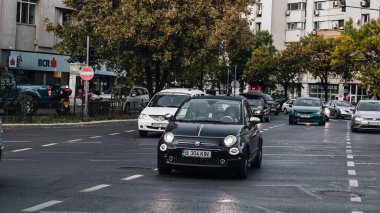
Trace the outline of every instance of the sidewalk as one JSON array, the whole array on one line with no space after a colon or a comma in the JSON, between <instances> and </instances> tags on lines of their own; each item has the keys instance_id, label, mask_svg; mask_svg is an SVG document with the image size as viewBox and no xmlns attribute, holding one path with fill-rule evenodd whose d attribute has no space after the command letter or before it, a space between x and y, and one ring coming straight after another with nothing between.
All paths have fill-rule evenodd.
<instances>
[{"instance_id":1,"label":"sidewalk","mask_svg":"<svg viewBox=\"0 0 380 213\"><path fill-rule=\"evenodd\" d=\"M134 122L138 120L136 119L127 119L123 120L110 120L92 121L86 122L68 123L39 123L21 124L16 124L18 123L12 124L3 124L3 127L43 127L62 126L75 126L88 125L99 124L108 123L127 122Z\"/></svg>"}]
</instances>

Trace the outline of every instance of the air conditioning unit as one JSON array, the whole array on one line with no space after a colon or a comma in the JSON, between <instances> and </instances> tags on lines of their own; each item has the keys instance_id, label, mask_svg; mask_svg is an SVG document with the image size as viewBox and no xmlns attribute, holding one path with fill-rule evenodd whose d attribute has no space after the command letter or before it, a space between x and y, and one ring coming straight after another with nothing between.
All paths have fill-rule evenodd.
<instances>
[{"instance_id":1,"label":"air conditioning unit","mask_svg":"<svg viewBox=\"0 0 380 213\"><path fill-rule=\"evenodd\" d=\"M314 10L314 14L315 16L319 16L319 10Z\"/></svg>"},{"instance_id":2,"label":"air conditioning unit","mask_svg":"<svg viewBox=\"0 0 380 213\"><path fill-rule=\"evenodd\" d=\"M337 29L338 27L338 23L333 23L333 29Z\"/></svg>"},{"instance_id":3,"label":"air conditioning unit","mask_svg":"<svg viewBox=\"0 0 380 213\"><path fill-rule=\"evenodd\" d=\"M334 7L338 7L339 6L339 2L337 1L333 1L333 5Z\"/></svg>"},{"instance_id":4,"label":"air conditioning unit","mask_svg":"<svg viewBox=\"0 0 380 213\"><path fill-rule=\"evenodd\" d=\"M290 10L287 10L285 14L287 16L291 15L290 14Z\"/></svg>"},{"instance_id":5,"label":"air conditioning unit","mask_svg":"<svg viewBox=\"0 0 380 213\"><path fill-rule=\"evenodd\" d=\"M365 0L364 0L360 2L360 6L363 7L368 7L369 6L369 2Z\"/></svg>"},{"instance_id":6,"label":"air conditioning unit","mask_svg":"<svg viewBox=\"0 0 380 213\"><path fill-rule=\"evenodd\" d=\"M317 34L317 30L315 28L312 32L311 30L311 34L316 35Z\"/></svg>"}]
</instances>

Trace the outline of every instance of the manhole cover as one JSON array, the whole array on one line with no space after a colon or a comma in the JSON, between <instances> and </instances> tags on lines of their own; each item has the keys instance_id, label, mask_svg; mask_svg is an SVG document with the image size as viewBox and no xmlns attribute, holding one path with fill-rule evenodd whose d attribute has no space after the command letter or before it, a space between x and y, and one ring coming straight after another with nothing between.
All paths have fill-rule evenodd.
<instances>
[{"instance_id":1,"label":"manhole cover","mask_svg":"<svg viewBox=\"0 0 380 213\"><path fill-rule=\"evenodd\" d=\"M330 190L326 191L320 191L319 193L324 196L329 197L345 198L358 197L362 197L362 195L357 193L346 191L333 191Z\"/></svg>"}]
</instances>

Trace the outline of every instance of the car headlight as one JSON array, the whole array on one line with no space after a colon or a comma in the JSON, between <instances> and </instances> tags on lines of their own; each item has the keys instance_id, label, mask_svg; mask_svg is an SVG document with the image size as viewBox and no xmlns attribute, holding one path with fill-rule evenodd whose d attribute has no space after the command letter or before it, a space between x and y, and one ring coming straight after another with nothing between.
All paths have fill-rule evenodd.
<instances>
[{"instance_id":1,"label":"car headlight","mask_svg":"<svg viewBox=\"0 0 380 213\"><path fill-rule=\"evenodd\" d=\"M363 118L361 116L357 115L355 117L355 121L359 121L357 122L363 121Z\"/></svg>"},{"instance_id":2,"label":"car headlight","mask_svg":"<svg viewBox=\"0 0 380 213\"><path fill-rule=\"evenodd\" d=\"M166 132L168 133L165 133L164 137L164 141L168 143L171 143L174 139L174 135L170 132Z\"/></svg>"},{"instance_id":3,"label":"car headlight","mask_svg":"<svg viewBox=\"0 0 380 213\"><path fill-rule=\"evenodd\" d=\"M230 135L229 135L225 137L224 142L224 143L226 147L230 147L234 145L235 144L237 140L236 136Z\"/></svg>"},{"instance_id":4,"label":"car headlight","mask_svg":"<svg viewBox=\"0 0 380 213\"><path fill-rule=\"evenodd\" d=\"M325 111L326 114L330 114L330 109L326 108Z\"/></svg>"},{"instance_id":5,"label":"car headlight","mask_svg":"<svg viewBox=\"0 0 380 213\"><path fill-rule=\"evenodd\" d=\"M148 119L149 117L149 115L141 113L139 116L139 119Z\"/></svg>"},{"instance_id":6,"label":"car headlight","mask_svg":"<svg viewBox=\"0 0 380 213\"><path fill-rule=\"evenodd\" d=\"M254 111L255 114L260 114L262 112L259 110Z\"/></svg>"}]
</instances>

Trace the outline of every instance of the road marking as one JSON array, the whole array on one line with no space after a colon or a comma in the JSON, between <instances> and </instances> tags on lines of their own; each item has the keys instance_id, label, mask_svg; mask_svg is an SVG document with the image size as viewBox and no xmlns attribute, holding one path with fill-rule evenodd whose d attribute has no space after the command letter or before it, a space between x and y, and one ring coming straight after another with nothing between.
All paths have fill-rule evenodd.
<instances>
[{"instance_id":1,"label":"road marking","mask_svg":"<svg viewBox=\"0 0 380 213\"><path fill-rule=\"evenodd\" d=\"M358 181L356 180L349 180L349 186L352 187L358 187Z\"/></svg>"},{"instance_id":2,"label":"road marking","mask_svg":"<svg viewBox=\"0 0 380 213\"><path fill-rule=\"evenodd\" d=\"M13 150L9 152L18 152L30 150L33 148L25 148L23 149Z\"/></svg>"},{"instance_id":3,"label":"road marking","mask_svg":"<svg viewBox=\"0 0 380 213\"><path fill-rule=\"evenodd\" d=\"M271 129L275 127L269 127Z\"/></svg>"},{"instance_id":4,"label":"road marking","mask_svg":"<svg viewBox=\"0 0 380 213\"><path fill-rule=\"evenodd\" d=\"M91 192L102 189L103 188L109 187L111 185L106 184L103 184L96 186L79 191L82 192Z\"/></svg>"},{"instance_id":5,"label":"road marking","mask_svg":"<svg viewBox=\"0 0 380 213\"><path fill-rule=\"evenodd\" d=\"M58 204L63 202L64 201L53 200L51 201L50 201L34 206L23 210L21 211L28 212L33 212L38 211L45 208Z\"/></svg>"},{"instance_id":6,"label":"road marking","mask_svg":"<svg viewBox=\"0 0 380 213\"><path fill-rule=\"evenodd\" d=\"M363 213L363 211L353 211L350 213Z\"/></svg>"},{"instance_id":7,"label":"road marking","mask_svg":"<svg viewBox=\"0 0 380 213\"><path fill-rule=\"evenodd\" d=\"M355 165L354 161L348 161L347 164L348 167L354 167Z\"/></svg>"},{"instance_id":8,"label":"road marking","mask_svg":"<svg viewBox=\"0 0 380 213\"><path fill-rule=\"evenodd\" d=\"M346 141L350 141L349 137L348 139L347 137Z\"/></svg>"},{"instance_id":9,"label":"road marking","mask_svg":"<svg viewBox=\"0 0 380 213\"><path fill-rule=\"evenodd\" d=\"M351 199L350 197L351 202L361 202L361 198L355 195L352 195Z\"/></svg>"},{"instance_id":10,"label":"road marking","mask_svg":"<svg viewBox=\"0 0 380 213\"><path fill-rule=\"evenodd\" d=\"M79 141L77 142L65 142L63 143L76 144L101 144L102 142L97 141L93 142L95 141L90 142L84 141Z\"/></svg>"},{"instance_id":11,"label":"road marking","mask_svg":"<svg viewBox=\"0 0 380 213\"><path fill-rule=\"evenodd\" d=\"M94 139L102 137L103 136L93 136L91 137L88 138Z\"/></svg>"},{"instance_id":12,"label":"road marking","mask_svg":"<svg viewBox=\"0 0 380 213\"><path fill-rule=\"evenodd\" d=\"M5 140L2 142L7 143L29 143L33 141L9 141Z\"/></svg>"},{"instance_id":13,"label":"road marking","mask_svg":"<svg viewBox=\"0 0 380 213\"><path fill-rule=\"evenodd\" d=\"M153 171L157 171L158 169L159 168L155 168L154 170L153 168Z\"/></svg>"},{"instance_id":14,"label":"road marking","mask_svg":"<svg viewBox=\"0 0 380 213\"><path fill-rule=\"evenodd\" d=\"M352 153L352 150L346 150L346 153Z\"/></svg>"},{"instance_id":15,"label":"road marking","mask_svg":"<svg viewBox=\"0 0 380 213\"><path fill-rule=\"evenodd\" d=\"M348 159L353 159L353 155L349 154L347 156Z\"/></svg>"},{"instance_id":16,"label":"road marking","mask_svg":"<svg viewBox=\"0 0 380 213\"><path fill-rule=\"evenodd\" d=\"M108 135L111 135L109 136L119 135L121 133L112 133Z\"/></svg>"},{"instance_id":17,"label":"road marking","mask_svg":"<svg viewBox=\"0 0 380 213\"><path fill-rule=\"evenodd\" d=\"M128 130L124 132L131 133L129 132L134 132L136 130Z\"/></svg>"},{"instance_id":18,"label":"road marking","mask_svg":"<svg viewBox=\"0 0 380 213\"><path fill-rule=\"evenodd\" d=\"M68 142L75 142L83 140L84 139L75 139L67 141Z\"/></svg>"},{"instance_id":19,"label":"road marking","mask_svg":"<svg viewBox=\"0 0 380 213\"><path fill-rule=\"evenodd\" d=\"M269 129L264 129L262 130L267 131Z\"/></svg>"},{"instance_id":20,"label":"road marking","mask_svg":"<svg viewBox=\"0 0 380 213\"><path fill-rule=\"evenodd\" d=\"M352 149L352 147L350 146L346 146L346 149Z\"/></svg>"},{"instance_id":21,"label":"road marking","mask_svg":"<svg viewBox=\"0 0 380 213\"><path fill-rule=\"evenodd\" d=\"M347 145L351 145L351 143L350 142L346 142Z\"/></svg>"},{"instance_id":22,"label":"road marking","mask_svg":"<svg viewBox=\"0 0 380 213\"><path fill-rule=\"evenodd\" d=\"M139 178L143 176L144 175L133 175L122 179L121 180L127 181Z\"/></svg>"},{"instance_id":23,"label":"road marking","mask_svg":"<svg viewBox=\"0 0 380 213\"><path fill-rule=\"evenodd\" d=\"M356 175L356 171L354 170L348 170L348 175L356 176L354 175Z\"/></svg>"},{"instance_id":24,"label":"road marking","mask_svg":"<svg viewBox=\"0 0 380 213\"><path fill-rule=\"evenodd\" d=\"M48 144L40 145L43 147L47 147L57 145L57 143L52 143Z\"/></svg>"}]
</instances>

